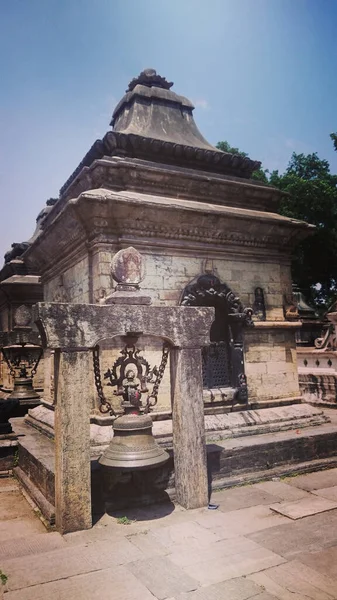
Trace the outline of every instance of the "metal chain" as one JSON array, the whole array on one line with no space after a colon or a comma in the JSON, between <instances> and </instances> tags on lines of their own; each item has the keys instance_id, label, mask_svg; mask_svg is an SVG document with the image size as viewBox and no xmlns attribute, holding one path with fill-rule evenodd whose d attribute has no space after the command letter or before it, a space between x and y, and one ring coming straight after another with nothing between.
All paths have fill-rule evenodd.
<instances>
[{"instance_id":1,"label":"metal chain","mask_svg":"<svg viewBox=\"0 0 337 600\"><path fill-rule=\"evenodd\" d=\"M12 377L15 377L15 371L10 363L9 359L6 354L5 350L2 346L1 350L6 363L9 369L10 373Z\"/></svg>"},{"instance_id":2,"label":"metal chain","mask_svg":"<svg viewBox=\"0 0 337 600\"><path fill-rule=\"evenodd\" d=\"M44 349L40 348L40 352L37 360L35 364L35 365L31 371L31 377L33 378L35 375L37 371L38 366L43 354L43 350Z\"/></svg>"},{"instance_id":3,"label":"metal chain","mask_svg":"<svg viewBox=\"0 0 337 600\"><path fill-rule=\"evenodd\" d=\"M112 415L117 416L110 402L107 401L104 394L101 379L100 367L99 350L99 346L96 346L93 350L93 363L95 382L97 393L99 398L100 404L99 408L100 412L104 414L109 413Z\"/></svg>"},{"instance_id":4,"label":"metal chain","mask_svg":"<svg viewBox=\"0 0 337 600\"><path fill-rule=\"evenodd\" d=\"M160 366L159 366L155 382L153 388L152 393L147 396L146 402L145 413L149 412L151 408L157 404L158 397L158 393L159 389L165 370L167 364L170 351L170 347L164 343L162 353L162 358ZM151 398L154 400L151 402Z\"/></svg>"}]
</instances>

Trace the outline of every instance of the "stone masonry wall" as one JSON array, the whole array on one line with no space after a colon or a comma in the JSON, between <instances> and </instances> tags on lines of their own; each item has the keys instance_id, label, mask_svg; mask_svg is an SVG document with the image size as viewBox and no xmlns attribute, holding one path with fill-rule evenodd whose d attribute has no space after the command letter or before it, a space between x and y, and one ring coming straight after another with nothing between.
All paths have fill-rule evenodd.
<instances>
[{"instance_id":1,"label":"stone masonry wall","mask_svg":"<svg viewBox=\"0 0 337 600\"><path fill-rule=\"evenodd\" d=\"M261 331L261 329L256 328L245 331L245 368L247 379L250 400L264 400L291 397L296 397L300 395L299 390L297 370L297 359L294 332L290 330L270 329L266 331Z\"/></svg>"},{"instance_id":2,"label":"stone masonry wall","mask_svg":"<svg viewBox=\"0 0 337 600\"><path fill-rule=\"evenodd\" d=\"M179 304L184 287L206 270L212 272L237 295L245 306L252 306L254 301L254 291L256 287L263 287L266 306L267 321L284 321L283 308L283 296L291 294L290 266L266 261L261 256L250 254L247 258L222 255L218 252L213 258L205 256L198 258L180 249L173 250L171 254L161 249L157 252L138 247L145 260L146 274L141 286L143 293L151 296L153 305L175 306ZM245 366L249 389L249 399L255 401L282 398L291 398L299 395L294 330L283 329L280 322L281 328L264 330L256 328L245 333ZM118 249L108 244L99 244L92 250L91 260L87 257L65 270L62 276L55 277L45 285L45 301L90 302L96 303L111 293L115 285L111 277L111 260ZM170 398L169 383L164 378L157 410L170 410ZM106 349L102 353L102 371L112 365L118 354L117 348L110 353ZM155 347L147 347L146 356L150 363L158 364L159 351L156 343ZM112 390L108 388L105 393L111 397ZM114 406L119 404L114 397Z\"/></svg>"}]
</instances>

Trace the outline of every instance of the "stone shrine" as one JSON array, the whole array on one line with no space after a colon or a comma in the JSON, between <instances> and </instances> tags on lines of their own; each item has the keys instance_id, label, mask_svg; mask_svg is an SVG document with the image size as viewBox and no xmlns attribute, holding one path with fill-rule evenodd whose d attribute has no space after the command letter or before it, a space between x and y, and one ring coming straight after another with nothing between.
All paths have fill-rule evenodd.
<instances>
[{"instance_id":1,"label":"stone shrine","mask_svg":"<svg viewBox=\"0 0 337 600\"><path fill-rule=\"evenodd\" d=\"M112 130L96 141L61 189L59 198L48 206L34 236L21 252L20 259L29 273L41 279L45 305L87 305L124 311L124 330L128 332L136 307L181 309L212 308L215 317L209 329L210 342L202 346L203 397L206 431L215 440L243 434L241 428L256 433L325 422L324 414L301 403L298 379L295 335L302 322L284 313L284 297L291 297L292 289L290 266L292 248L312 231L312 225L277 214L281 191L250 178L261 163L216 149L203 138L194 121L192 102L170 90L173 84L148 68L131 82L113 114L111 122ZM41 406L31 410L24 426L25 437L21 442L19 476L37 502L44 506L44 514L52 514L55 492L53 481L53 462L50 448L39 458L45 481L35 479L31 465L36 449L28 431L38 430L50 438L54 437L55 392L53 379L56 345L44 340L44 393ZM93 465L111 441L113 417L101 412L93 365L89 360L86 395L90 400L90 428L91 458ZM169 373L165 373L152 416L155 434L164 447L172 446L172 388ZM102 374L108 373L123 348L122 333L99 341L99 354ZM159 331L149 334L141 327L137 341L140 350L151 364L160 364L162 343ZM106 399L118 415L119 403L106 377L102 382ZM76 326L86 340L88 326L80 320Z\"/></svg>"}]
</instances>

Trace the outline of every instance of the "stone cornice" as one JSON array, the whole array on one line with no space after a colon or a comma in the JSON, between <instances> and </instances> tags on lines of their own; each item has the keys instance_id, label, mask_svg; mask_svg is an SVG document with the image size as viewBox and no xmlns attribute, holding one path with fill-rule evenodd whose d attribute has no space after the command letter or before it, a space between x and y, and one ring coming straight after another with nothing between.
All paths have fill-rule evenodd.
<instances>
[{"instance_id":1,"label":"stone cornice","mask_svg":"<svg viewBox=\"0 0 337 600\"><path fill-rule=\"evenodd\" d=\"M102 189L83 193L75 200L70 201L49 226L45 228L37 240L25 253L25 260L43 273L59 267L60 263L71 259L70 254L78 256L79 250L92 241L101 237L102 242L109 239L111 243L119 244L125 237L130 237L136 242L146 239L156 244L164 243L168 247L183 243L187 248L200 244L211 249L222 249L227 248L233 252L233 248L260 251L264 249L278 257L289 255L292 247L303 237L307 236L311 229L308 224L275 214L210 204L204 205L200 203L169 198L149 196L130 192L114 192Z\"/></svg>"},{"instance_id":2,"label":"stone cornice","mask_svg":"<svg viewBox=\"0 0 337 600\"><path fill-rule=\"evenodd\" d=\"M194 147L134 134L127 134L116 132L108 132L102 140L96 140L88 152L60 190L60 197L66 195L70 186L77 178L84 167L89 167L93 162L106 156L116 156L135 157L168 165L177 165L195 170L203 170L210 174L215 173L235 176L239 178L249 179L254 171L260 167L261 163L241 156L210 149Z\"/></svg>"}]
</instances>

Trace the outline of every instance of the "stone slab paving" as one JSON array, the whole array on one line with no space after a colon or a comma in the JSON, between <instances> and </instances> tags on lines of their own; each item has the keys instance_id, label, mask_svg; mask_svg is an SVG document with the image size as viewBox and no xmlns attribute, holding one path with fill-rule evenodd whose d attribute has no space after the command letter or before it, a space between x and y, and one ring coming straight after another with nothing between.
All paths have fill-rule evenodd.
<instances>
[{"instance_id":1,"label":"stone slab paving","mask_svg":"<svg viewBox=\"0 0 337 600\"><path fill-rule=\"evenodd\" d=\"M198 583L196 579L190 576L184 570L174 564L165 557L156 557L150 560L146 559L128 564L127 569L140 581L145 585L158 600L163 600L171 596L174 596L182 592L187 592L197 589Z\"/></svg>"},{"instance_id":2,"label":"stone slab paving","mask_svg":"<svg viewBox=\"0 0 337 600\"><path fill-rule=\"evenodd\" d=\"M272 481L226 490L213 494L213 501L221 505L217 511L202 509L187 511L172 504L125 511L118 514L136 520L127 525L118 524L117 516L104 515L91 530L65 535L36 530L36 522L42 526L26 501L18 500L18 517L10 506L7 494L18 493L18 489L2 491L0 495L5 497L5 520L0 521L0 567L8 577L7 592L3 595L6 600L125 600L337 600L337 508L295 520L271 510L276 506L287 505L297 510L306 503L330 503L336 498L327 498L317 492L335 489L336 469L281 481ZM300 485L293 485L296 479L300 479Z\"/></svg>"},{"instance_id":3,"label":"stone slab paving","mask_svg":"<svg viewBox=\"0 0 337 600\"><path fill-rule=\"evenodd\" d=\"M32 510L29 504L24 497L19 489L15 490L5 491L0 494L0 509L1 521L10 520L10 519L26 517L31 515Z\"/></svg>"},{"instance_id":4,"label":"stone slab paving","mask_svg":"<svg viewBox=\"0 0 337 600\"><path fill-rule=\"evenodd\" d=\"M9 590L19 589L55 580L67 578L77 575L109 568L112 565L120 565L143 558L139 549L126 539L122 537L116 544L113 539L109 541L98 542L91 544L74 547L66 547L39 555L37 563L36 555L29 555L16 559L2 560L2 569L9 577L8 586Z\"/></svg>"},{"instance_id":5,"label":"stone slab paving","mask_svg":"<svg viewBox=\"0 0 337 600\"><path fill-rule=\"evenodd\" d=\"M336 581L324 579L315 572L312 578L307 581L302 575L309 573L303 569L301 570L300 565L296 575L290 570L277 571L278 567L266 570L249 576L248 579L254 582L262 587L274 597L280 600L335 600L336 596Z\"/></svg>"},{"instance_id":6,"label":"stone slab paving","mask_svg":"<svg viewBox=\"0 0 337 600\"><path fill-rule=\"evenodd\" d=\"M268 506L261 505L225 513L220 510L216 511L210 513L207 509L202 509L196 517L196 521L205 528L211 529L216 535L222 539L226 539L231 537L235 537L239 535L247 535L253 532L269 528L273 528L279 525L289 523L289 519L270 510Z\"/></svg>"},{"instance_id":7,"label":"stone slab paving","mask_svg":"<svg viewBox=\"0 0 337 600\"><path fill-rule=\"evenodd\" d=\"M323 574L336 579L337 581L337 545L335 539L335 546L321 550L316 552L310 553L306 553L300 554L299 558L300 562ZM335 538L337 535L337 530L335 530ZM337 596L337 586L336 588L336 598Z\"/></svg>"},{"instance_id":8,"label":"stone slab paving","mask_svg":"<svg viewBox=\"0 0 337 600\"><path fill-rule=\"evenodd\" d=\"M337 502L337 484L336 486L325 488L314 490L311 492L314 494L328 499Z\"/></svg>"},{"instance_id":9,"label":"stone slab paving","mask_svg":"<svg viewBox=\"0 0 337 600\"><path fill-rule=\"evenodd\" d=\"M276 554L259 546L258 548L253 550L240 552L227 556L225 560L221 557L208 559L207 555L201 556L199 562L183 567L183 571L198 582L199 586L204 586L239 577L254 573L285 562L283 558Z\"/></svg>"},{"instance_id":10,"label":"stone slab paving","mask_svg":"<svg viewBox=\"0 0 337 600\"><path fill-rule=\"evenodd\" d=\"M154 600L153 594L135 577L123 567L113 567L109 569L105 569L69 578L65 578L55 581L36 586L26 588L4 594L4 600Z\"/></svg>"},{"instance_id":11,"label":"stone slab paving","mask_svg":"<svg viewBox=\"0 0 337 600\"><path fill-rule=\"evenodd\" d=\"M269 505L276 502L280 502L284 499L275 493L274 494L252 485L250 485L231 489L213 493L212 498L212 502L219 504L221 511L228 512L259 505Z\"/></svg>"},{"instance_id":12,"label":"stone slab paving","mask_svg":"<svg viewBox=\"0 0 337 600\"><path fill-rule=\"evenodd\" d=\"M277 496L283 501L294 501L306 497L310 496L309 492L295 487L290 485L284 481L279 480L267 481L255 484L254 488L258 490L262 490L267 492L272 495Z\"/></svg>"},{"instance_id":13,"label":"stone slab paving","mask_svg":"<svg viewBox=\"0 0 337 600\"><path fill-rule=\"evenodd\" d=\"M337 468L332 468L334 469L329 469L298 476L284 479L284 481L289 485L299 488L303 490L310 491L335 486L337 481Z\"/></svg>"},{"instance_id":14,"label":"stone slab paving","mask_svg":"<svg viewBox=\"0 0 337 600\"><path fill-rule=\"evenodd\" d=\"M15 538L21 538L27 536L34 535L38 533L45 533L46 529L42 523L35 515L31 514L25 518L17 518L10 520L2 521L0 520L0 538L1 542ZM0 514L0 518L1 520L1 512Z\"/></svg>"},{"instance_id":15,"label":"stone slab paving","mask_svg":"<svg viewBox=\"0 0 337 600\"><path fill-rule=\"evenodd\" d=\"M176 598L168 599L169 600L246 600L254 598L256 600L266 600L261 598L261 586L245 578L238 578L204 587L192 592L179 594Z\"/></svg>"},{"instance_id":16,"label":"stone slab paving","mask_svg":"<svg viewBox=\"0 0 337 600\"><path fill-rule=\"evenodd\" d=\"M337 503L322 497L311 495L311 497L298 500L297 501L280 503L271 505L270 509L280 514L295 520L312 515L327 511L332 510L337 508Z\"/></svg>"},{"instance_id":17,"label":"stone slab paving","mask_svg":"<svg viewBox=\"0 0 337 600\"><path fill-rule=\"evenodd\" d=\"M317 552L325 548L337 545L337 510L332 510L295 521L287 519L287 522L281 525L248 534L248 538L290 560L298 556L303 552Z\"/></svg>"}]
</instances>

